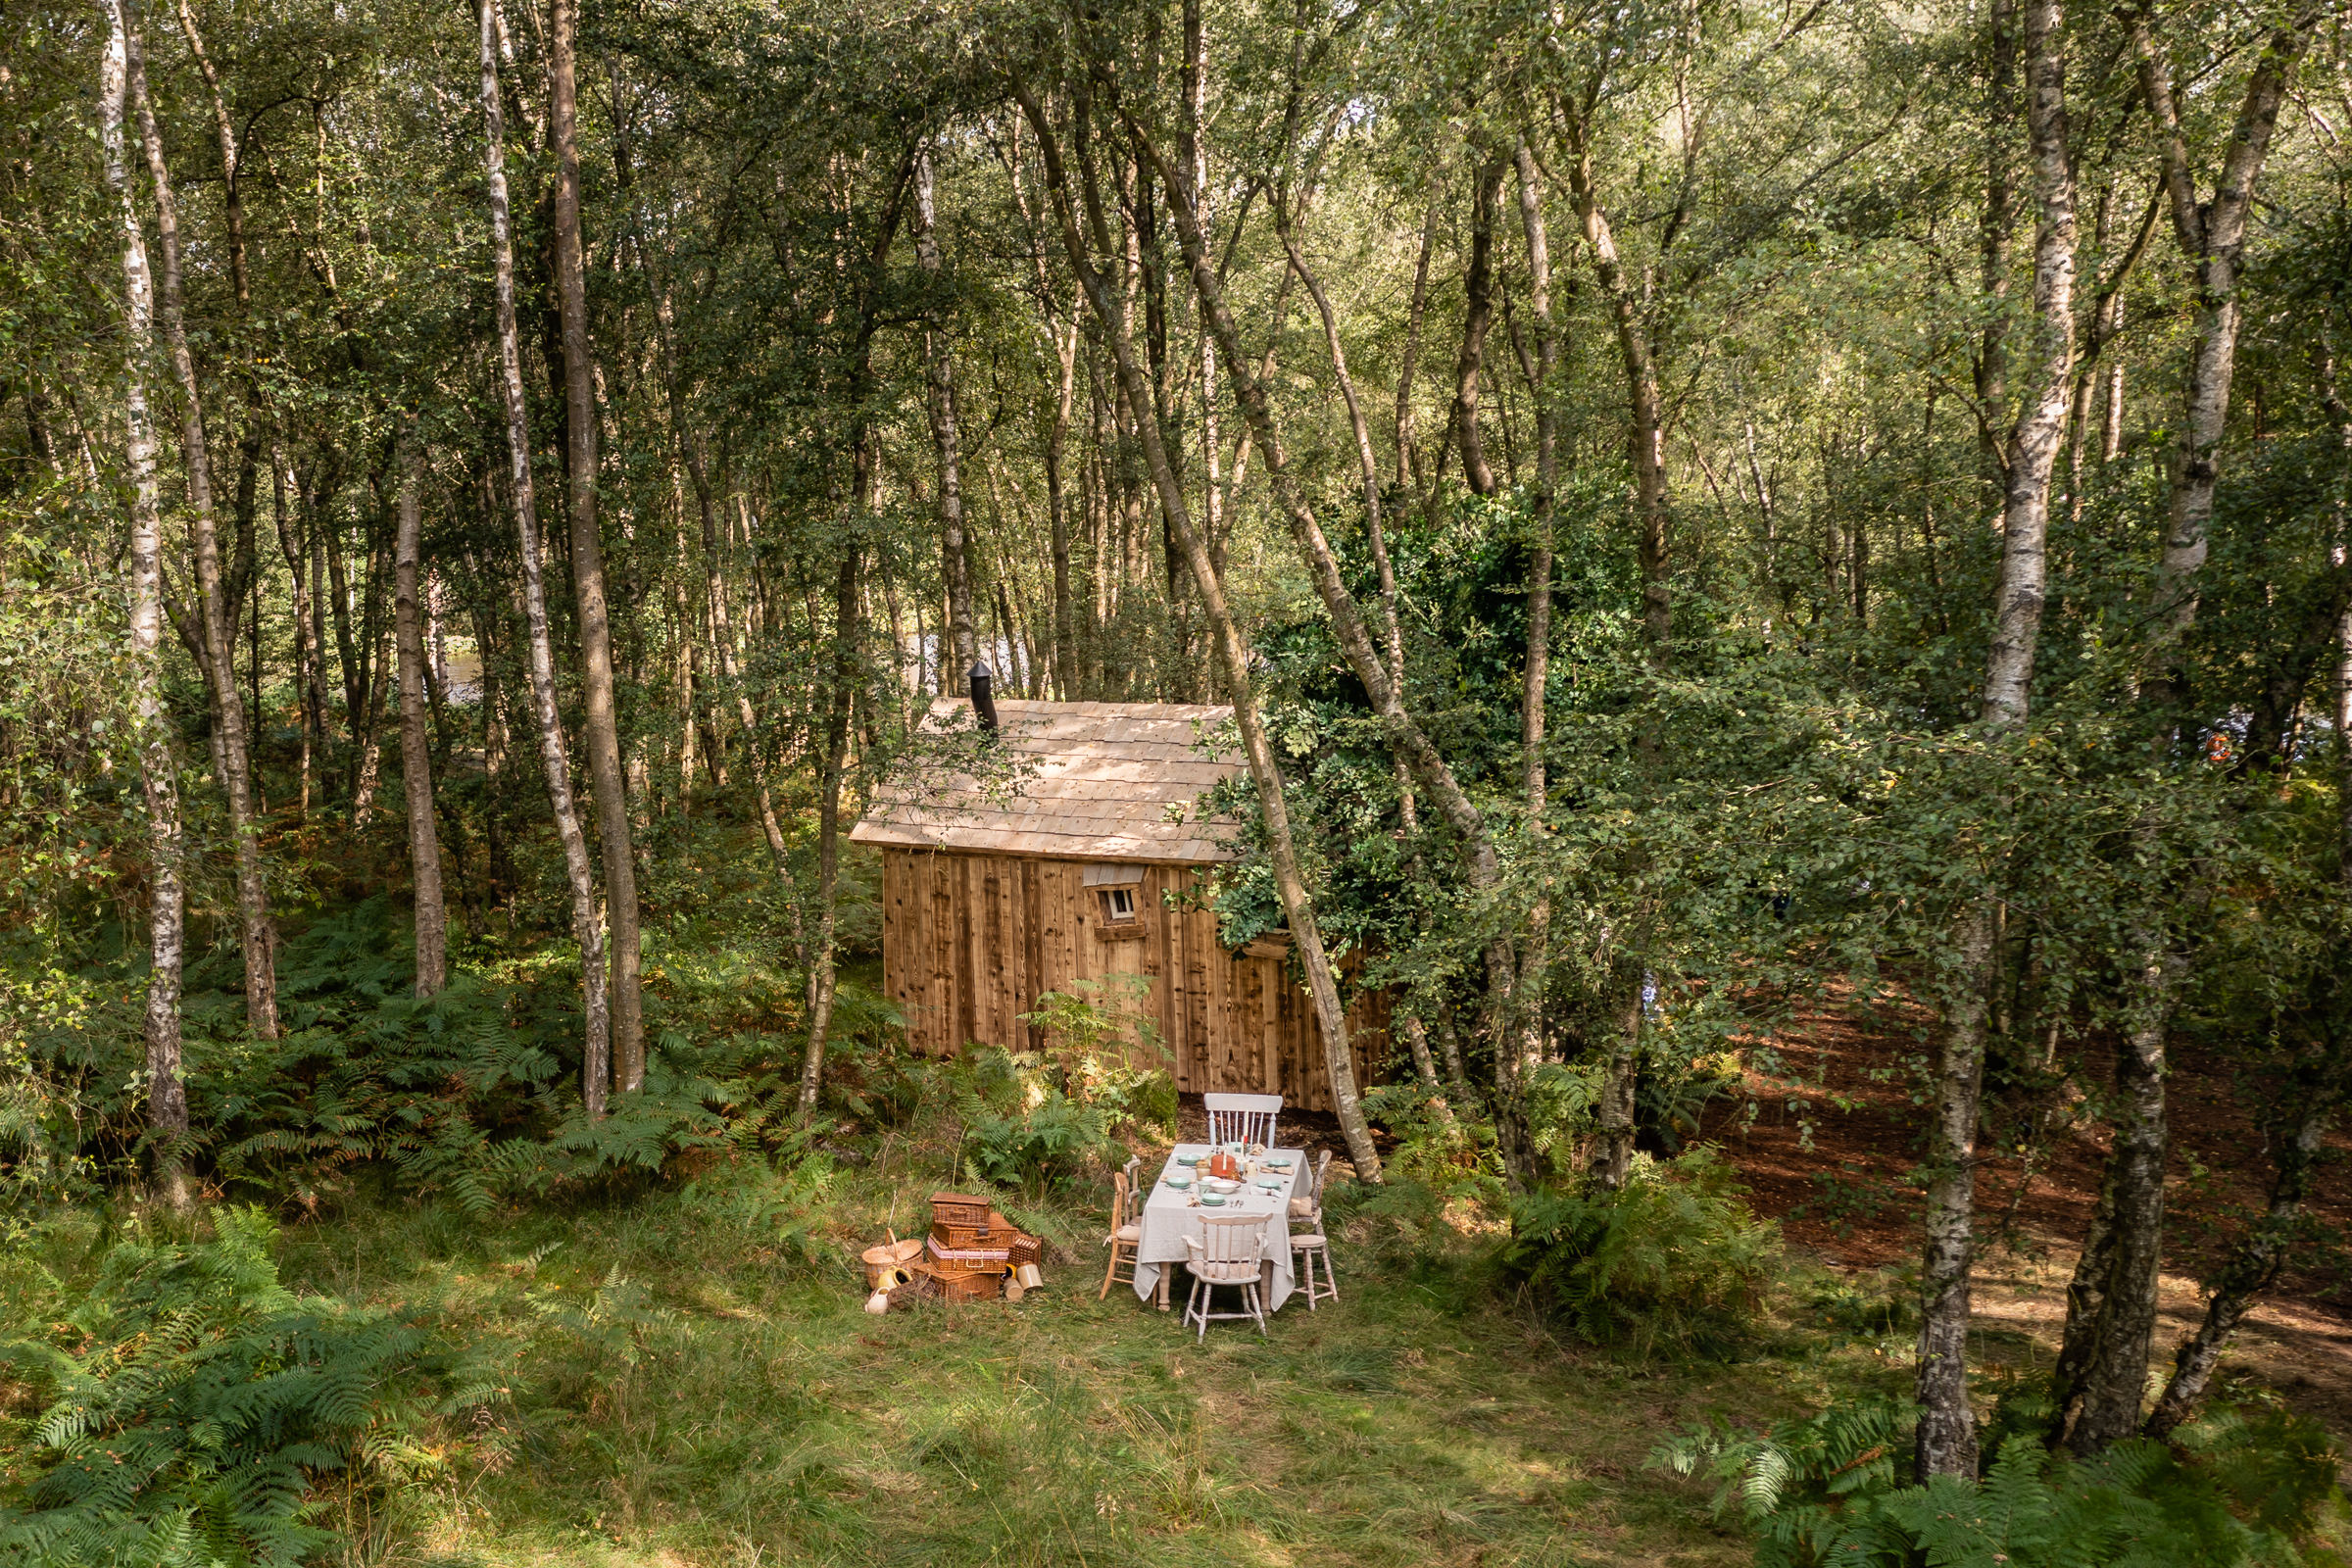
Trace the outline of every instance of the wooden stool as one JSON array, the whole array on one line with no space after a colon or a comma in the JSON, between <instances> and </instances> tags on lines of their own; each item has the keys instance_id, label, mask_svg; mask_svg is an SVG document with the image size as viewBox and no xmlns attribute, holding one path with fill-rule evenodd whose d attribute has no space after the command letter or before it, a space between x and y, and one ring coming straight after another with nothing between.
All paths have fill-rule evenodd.
<instances>
[{"instance_id":1,"label":"wooden stool","mask_svg":"<svg viewBox=\"0 0 2352 1568\"><path fill-rule=\"evenodd\" d=\"M1313 1234L1292 1235L1289 1239L1298 1275L1298 1288L1304 1291L1311 1311L1316 1309L1317 1300L1327 1298L1335 1300L1339 1298L1326 1237L1319 1228ZM1319 1257L1322 1265L1321 1282L1317 1281L1315 1264Z\"/></svg>"}]
</instances>

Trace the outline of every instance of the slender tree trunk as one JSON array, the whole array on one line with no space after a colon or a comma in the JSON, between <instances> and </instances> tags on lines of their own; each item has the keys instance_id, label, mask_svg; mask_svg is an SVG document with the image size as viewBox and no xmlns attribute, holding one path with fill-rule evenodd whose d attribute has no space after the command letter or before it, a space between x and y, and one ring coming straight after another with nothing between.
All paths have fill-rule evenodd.
<instances>
[{"instance_id":1,"label":"slender tree trunk","mask_svg":"<svg viewBox=\"0 0 2352 1568\"><path fill-rule=\"evenodd\" d=\"M401 716L401 748L415 904L415 990L418 997L432 997L447 984L447 932L425 708L424 652L419 602L421 531L418 490L421 458L412 439L401 455L398 532L395 553L395 626Z\"/></svg>"},{"instance_id":2,"label":"slender tree trunk","mask_svg":"<svg viewBox=\"0 0 2352 1568\"><path fill-rule=\"evenodd\" d=\"M126 34L128 83L155 195L163 269L160 318L181 389L183 457L189 492L204 666L214 697L216 721L221 725L220 757L236 854L240 939L245 971L245 1008L248 1027L261 1039L278 1036L274 966L275 934L261 858L244 707L234 674L233 622L228 612L212 494L209 450L197 375L185 330L176 206L146 83L139 38L133 30Z\"/></svg>"},{"instance_id":3,"label":"slender tree trunk","mask_svg":"<svg viewBox=\"0 0 2352 1568\"><path fill-rule=\"evenodd\" d=\"M1246 644L1225 597L1224 589L1166 455L1154 420L1140 424L1146 459L1164 514L1184 554L1212 631L1214 647L1267 829L1277 896L1285 911L1322 1030L1334 1107L1359 1180L1380 1181L1381 1162L1364 1118L1344 1006L1298 860L1281 775L1258 710ZM1123 305L1095 266L1080 232L1077 206L1063 172L1060 155L1045 114L1026 85L1016 78L1013 91L1041 145L1063 243L1074 271L1109 342L1120 381L1140 405L1147 391L1125 333ZM1198 277L1199 233L1188 203L1179 203L1179 225ZM1091 191L1087 204L1097 255L1111 252Z\"/></svg>"},{"instance_id":4,"label":"slender tree trunk","mask_svg":"<svg viewBox=\"0 0 2352 1568\"><path fill-rule=\"evenodd\" d=\"M128 657L150 860L150 964L144 1023L153 1196L169 1210L186 1212L193 1199L182 1165L190 1119L181 1067L180 1006L184 918L177 769L161 686L162 603L160 496L157 475L157 441L148 400L147 373L153 351L153 293L143 230L125 159L125 115L131 43L122 0L107 0L109 33L100 71L101 142L108 179L117 199L124 281L125 456L132 491Z\"/></svg>"},{"instance_id":5,"label":"slender tree trunk","mask_svg":"<svg viewBox=\"0 0 2352 1568\"><path fill-rule=\"evenodd\" d=\"M2314 5L2293 23L2272 28L2251 75L2212 202L2200 204L2164 52L2150 32L2147 9L2131 12L2130 27L2142 92L2161 138L2165 186L2180 243L2196 271L2196 314L2184 411L2174 459L2170 525L2159 562L2158 612L2165 617L2168 648L2177 648L2197 614L2194 581L2205 559L2219 469L2219 449L2226 430L2241 314L2237 296L2248 218L2281 103L2321 8ZM2176 704L2187 694L2176 688Z\"/></svg>"},{"instance_id":6,"label":"slender tree trunk","mask_svg":"<svg viewBox=\"0 0 2352 1568\"><path fill-rule=\"evenodd\" d=\"M960 441L952 350L948 334L936 324L925 327L925 348L929 417L939 466L937 502L948 613L948 632L955 665L942 685L943 695L960 696L968 689L968 674L977 658L960 466ZM927 144L916 156L913 237L920 265L936 287L943 282L943 263L936 236L935 172L931 150Z\"/></svg>"},{"instance_id":7,"label":"slender tree trunk","mask_svg":"<svg viewBox=\"0 0 2352 1568\"><path fill-rule=\"evenodd\" d=\"M858 645L859 636L858 543L854 539L847 543L837 578L835 637L827 705L824 764L819 788L818 914L813 956L808 1031L800 1088L799 1112L804 1122L813 1114L821 1089L824 1057L837 993L836 952L838 869L841 810L850 717L858 670ZM863 485L857 504L863 510Z\"/></svg>"},{"instance_id":8,"label":"slender tree trunk","mask_svg":"<svg viewBox=\"0 0 2352 1568\"><path fill-rule=\"evenodd\" d=\"M504 171L503 117L499 91L496 0L478 0L481 95L486 121L486 173L490 202L503 397L511 468L511 496L518 529L533 715L571 895L574 932L581 951L584 1009L583 1103L591 1120L603 1116L612 1070L612 1021L608 1001L603 932L597 909L592 864L573 797L560 712L545 593L516 319L508 189Z\"/></svg>"},{"instance_id":9,"label":"slender tree trunk","mask_svg":"<svg viewBox=\"0 0 2352 1568\"><path fill-rule=\"evenodd\" d=\"M1980 718L1988 731L2013 730L2027 722L2046 578L2046 538L2051 481L2068 416L2073 351L2076 219L2073 175L2068 153L2060 0L2025 0L2028 116L2039 208L2034 288L2037 326L2034 394L2021 411L2007 445L2002 564ZM1987 1016L1998 964L1997 905L1987 898L1964 916L1955 986L1936 1070L1917 1381L1921 1415L1915 1444L1918 1474L1975 1476L1980 1450L1966 1378L1974 1243L1974 1168Z\"/></svg>"},{"instance_id":10,"label":"slender tree trunk","mask_svg":"<svg viewBox=\"0 0 2352 1568\"><path fill-rule=\"evenodd\" d=\"M1434 202L1425 213L1408 316L1407 333L1399 366L1396 398L1396 482L1400 490L1414 489L1421 463L1415 444L1415 417L1413 386L1419 359L1427 302L1430 265L1440 211ZM1426 508L1430 498L1423 487L1422 500Z\"/></svg>"},{"instance_id":11,"label":"slender tree trunk","mask_svg":"<svg viewBox=\"0 0 2352 1568\"><path fill-rule=\"evenodd\" d=\"M1531 387L1537 444L1537 472L1532 520L1522 698L1523 806L1528 833L1543 834L1547 802L1546 739L1548 667L1558 452L1557 414L1553 384L1560 353L1551 308L1551 268L1538 167L1527 139L1520 139L1514 154L1520 211L1530 277L1530 308L1537 335L1537 351ZM1530 906L1516 987L1517 1051L1522 1078L1530 1077L1544 1058L1550 900L1540 893Z\"/></svg>"},{"instance_id":12,"label":"slender tree trunk","mask_svg":"<svg viewBox=\"0 0 2352 1568\"><path fill-rule=\"evenodd\" d=\"M621 1093L641 1090L646 1070L642 1012L640 920L625 774L620 745L606 579L597 512L599 419L587 314L576 115L575 50L579 0L554 0L549 58L551 100L550 135L559 170L555 193L555 252L567 428L571 562L582 660L583 738L597 809L609 927L613 1084Z\"/></svg>"},{"instance_id":13,"label":"slender tree trunk","mask_svg":"<svg viewBox=\"0 0 2352 1568\"><path fill-rule=\"evenodd\" d=\"M2232 1332L2282 1272L2296 1237L2322 1143L2341 1091L2320 1093L2307 1102L2298 1125L2275 1154L2277 1170L2268 1211L2224 1266L2197 1332L2179 1347L2173 1374L2143 1428L2143 1435L2162 1442L2196 1413Z\"/></svg>"},{"instance_id":14,"label":"slender tree trunk","mask_svg":"<svg viewBox=\"0 0 2352 1568\"><path fill-rule=\"evenodd\" d=\"M1493 234L1506 164L1498 157L1484 158L1475 180L1472 225L1472 247L1465 283L1466 309L1462 345L1457 361L1452 414L1453 433L1462 455L1465 480L1476 495L1494 495L1498 484L1484 451L1479 422L1479 386L1486 339L1494 315Z\"/></svg>"},{"instance_id":15,"label":"slender tree trunk","mask_svg":"<svg viewBox=\"0 0 2352 1568\"><path fill-rule=\"evenodd\" d=\"M2316 6L2295 24L2274 28L2251 74L2213 200L2201 205L2172 89L2169 66L2141 8L2128 18L2142 94L2161 138L2165 190L2182 251L2196 269L2196 318L2181 426L2172 466L2170 523L2158 564L2156 657L2166 660L2164 672L2142 688L2165 708L2161 728L2168 734L2182 722L2191 692L2178 654L2198 612L2197 584L2206 555L2240 323L2237 290L2248 215L2285 91L2318 11ZM2167 1047L2172 1010L2195 955L2173 939L2161 914L2152 911L2136 934L2138 956L2130 973L2126 1040L2118 1061L2119 1114L2099 1205L2111 1227L2097 1247L2085 1246L2069 1291L2069 1315L2053 1379L2062 1442L2080 1454L2093 1454L2139 1430L2157 1316L2169 1137ZM2201 890L2167 890L2167 904L2201 902ZM2159 828L2145 816L2134 831L2152 842Z\"/></svg>"}]
</instances>

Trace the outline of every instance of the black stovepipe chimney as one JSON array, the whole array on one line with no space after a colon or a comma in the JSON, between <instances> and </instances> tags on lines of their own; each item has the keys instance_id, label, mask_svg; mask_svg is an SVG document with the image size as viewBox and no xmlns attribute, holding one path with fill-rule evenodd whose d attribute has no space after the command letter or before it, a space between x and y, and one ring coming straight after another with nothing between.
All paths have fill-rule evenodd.
<instances>
[{"instance_id":1,"label":"black stovepipe chimney","mask_svg":"<svg viewBox=\"0 0 2352 1568\"><path fill-rule=\"evenodd\" d=\"M975 664L969 673L970 697L977 721L981 728L993 734L999 729L998 717L991 694L992 674L989 666L983 662Z\"/></svg>"}]
</instances>

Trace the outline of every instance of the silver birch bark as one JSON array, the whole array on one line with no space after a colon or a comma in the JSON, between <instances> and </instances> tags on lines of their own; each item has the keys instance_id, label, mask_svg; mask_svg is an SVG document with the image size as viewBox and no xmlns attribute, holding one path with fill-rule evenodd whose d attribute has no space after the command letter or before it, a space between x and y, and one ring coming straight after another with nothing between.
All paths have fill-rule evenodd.
<instances>
[{"instance_id":1,"label":"silver birch bark","mask_svg":"<svg viewBox=\"0 0 2352 1568\"><path fill-rule=\"evenodd\" d=\"M185 329L176 205L145 78L140 41L133 30L126 34L128 91L136 114L156 201L163 284L158 314L182 396L181 438L190 503L202 659L220 733L218 754L235 845L240 941L245 973L245 1008L248 1027L261 1039L278 1036L274 968L275 934L261 858L243 703L237 689L211 482L208 442L197 376Z\"/></svg>"},{"instance_id":2,"label":"silver birch bark","mask_svg":"<svg viewBox=\"0 0 2352 1568\"><path fill-rule=\"evenodd\" d=\"M2166 61L2143 9L2130 13L2129 27L2143 97L2160 133L2165 192L2180 246L2196 272L2196 316L2180 431L2172 463L2169 525L2157 567L2155 654L2167 667L2144 688L2168 709L2164 729L2173 730L2190 694L2176 656L2198 614L2197 582L2205 560L2241 319L2237 292L2249 213L2280 106L2317 10L2273 30L2252 72L2212 199L2201 206ZM2097 1211L2106 1224L2087 1239L2069 1288L2069 1314L2053 1380L2062 1440L2078 1453L2092 1454L2138 1431L2157 1317L2169 1135L2166 1081L2170 1018L2192 956L2150 917L2136 937L2138 956L2128 971L2128 1022L2118 1063L2119 1115ZM2154 821L2144 818L2136 832L2153 837Z\"/></svg>"},{"instance_id":3,"label":"silver birch bark","mask_svg":"<svg viewBox=\"0 0 2352 1568\"><path fill-rule=\"evenodd\" d=\"M124 282L125 455L132 490L128 661L150 859L150 970L144 1015L149 1137L152 1143L152 1192L159 1203L184 1213L193 1201L180 1160L190 1123L181 1067L180 1003L184 933L184 895L176 764L161 690L162 593L160 494L157 478L157 445L146 380L153 345L153 292L144 235L125 161L124 120L130 44L123 0L106 0L109 34L100 69L101 140L107 177L118 201Z\"/></svg>"},{"instance_id":4,"label":"silver birch bark","mask_svg":"<svg viewBox=\"0 0 2352 1568\"><path fill-rule=\"evenodd\" d=\"M423 642L419 596L421 526L417 477L422 459L413 444L404 441L401 464L395 561L395 634L399 690L401 756L414 892L416 995L430 998L447 984L447 929L426 723Z\"/></svg>"},{"instance_id":5,"label":"silver birch bark","mask_svg":"<svg viewBox=\"0 0 2352 1568\"><path fill-rule=\"evenodd\" d=\"M1528 833L1542 835L1547 800L1546 747L1548 663L1554 548L1553 525L1558 464L1557 414L1552 385L1560 353L1551 308L1551 269L1539 170L1529 141L1523 137L1516 146L1514 159L1523 234L1528 261L1530 309L1538 342L1532 391L1537 446L1537 481L1533 507L1522 699L1523 803ZM1539 894L1531 906L1521 955L1515 1000L1517 1050L1522 1075L1532 1074L1544 1057L1544 1007L1547 989L1549 899Z\"/></svg>"},{"instance_id":6,"label":"silver birch bark","mask_svg":"<svg viewBox=\"0 0 2352 1568\"><path fill-rule=\"evenodd\" d=\"M944 695L962 695L968 688L968 673L977 660L960 466L960 439L954 369L948 334L935 324L926 327L924 338L929 418L939 466L937 504L948 614L948 633L955 666L940 686ZM936 286L942 278L943 263L936 235L935 168L928 145L916 154L913 237L920 266Z\"/></svg>"},{"instance_id":7,"label":"silver birch bark","mask_svg":"<svg viewBox=\"0 0 2352 1568\"><path fill-rule=\"evenodd\" d=\"M1300 872L1280 771L1257 706L1248 648L1224 593L1224 587L1165 452L1155 420L1145 419L1138 429L1164 516L1183 553L1211 627L1214 653L1230 698L1267 829L1274 880L1321 1026L1334 1104L1358 1179L1377 1183L1383 1174L1357 1091L1346 1015L1330 957L1323 945L1310 895ZM1064 248L1091 308L1103 328L1118 377L1136 406L1148 406L1148 389L1125 331L1121 301L1093 264L1051 126L1032 93L1015 77L1013 92L1038 138ZM1099 207L1088 202L1097 253L1109 254L1112 248L1099 221ZM1186 232L1187 258L1200 247L1197 227ZM1193 222L1188 202L1181 207L1180 230Z\"/></svg>"},{"instance_id":8,"label":"silver birch bark","mask_svg":"<svg viewBox=\"0 0 2352 1568\"><path fill-rule=\"evenodd\" d=\"M2048 506L2056 456L2065 434L2074 353L2075 192L2068 148L2060 0L2027 0L2024 18L2029 131L2039 209L2034 279L2035 337L2031 352L2021 355L2034 376L2034 393L2020 412L2007 444L2002 563L1980 716L1987 731L2015 730L2026 722L2045 590ZM1919 1475L1976 1476L1979 1448L1967 1380L1974 1240L1974 1167L1990 992L1997 964L1997 906L1987 898L1965 913L1958 946L1956 995L1948 1012L1936 1069L1916 1391L1921 1411L1914 1453Z\"/></svg>"},{"instance_id":9,"label":"silver birch bark","mask_svg":"<svg viewBox=\"0 0 2352 1568\"><path fill-rule=\"evenodd\" d=\"M478 0L481 97L486 122L485 170L489 194L502 393L511 466L511 493L518 533L533 716L571 896L574 931L581 953L584 1007L583 1104L591 1120L603 1116L611 1072L612 1025L607 993L603 931L596 905L593 870L572 791L556 688L515 311L509 196L505 172L495 0Z\"/></svg>"},{"instance_id":10,"label":"silver birch bark","mask_svg":"<svg viewBox=\"0 0 2352 1568\"><path fill-rule=\"evenodd\" d=\"M559 163L554 204L555 257L565 394L570 545L582 664L583 735L597 813L608 916L613 1084L621 1092L635 1092L643 1086L646 1060L642 1014L640 922L626 776L619 740L609 605L597 514L599 413L588 326L581 216L575 69L578 0L554 0L550 33L551 141Z\"/></svg>"}]
</instances>

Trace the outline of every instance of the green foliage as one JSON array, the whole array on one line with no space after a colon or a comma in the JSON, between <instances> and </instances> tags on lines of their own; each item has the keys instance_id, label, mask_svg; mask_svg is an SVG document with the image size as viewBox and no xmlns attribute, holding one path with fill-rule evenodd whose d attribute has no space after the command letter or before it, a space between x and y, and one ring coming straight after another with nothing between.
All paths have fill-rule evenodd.
<instances>
[{"instance_id":1,"label":"green foliage","mask_svg":"<svg viewBox=\"0 0 2352 1568\"><path fill-rule=\"evenodd\" d=\"M1678 1354L1723 1348L1750 1328L1781 1256L1780 1230L1748 1209L1732 1166L1703 1145L1669 1162L1638 1154L1625 1188L1612 1195L1594 1185L1530 1194L1512 1205L1514 1236L1501 1257L1506 1276L1521 1281L1593 1343L1619 1347L1641 1358L1662 1349Z\"/></svg>"},{"instance_id":2,"label":"green foliage","mask_svg":"<svg viewBox=\"0 0 2352 1568\"><path fill-rule=\"evenodd\" d=\"M1457 1109L1444 1096L1432 1094L1416 1082L1399 1082L1372 1089L1362 1096L1366 1114L1396 1136L1398 1144L1384 1165L1386 1179L1424 1186L1446 1201L1462 1199L1498 1203L1506 1193L1493 1124L1485 1118Z\"/></svg>"},{"instance_id":3,"label":"green foliage","mask_svg":"<svg viewBox=\"0 0 2352 1568\"><path fill-rule=\"evenodd\" d=\"M1651 1451L1646 1467L1717 1481L1716 1513L1740 1516L1758 1537L1758 1568L1909 1568L1920 1563L1975 1568L2285 1568L2308 1561L2303 1552L2334 1483L2340 1452L2317 1425L2276 1412L2251 1421L2228 1410L2187 1431L2179 1449L2133 1439L2085 1463L2047 1451L2030 1432L2007 1437L1982 1482L1944 1476L1907 1486L1913 1414L1906 1401L1889 1396L1857 1401L1745 1437L1722 1422L1687 1429Z\"/></svg>"},{"instance_id":4,"label":"green foliage","mask_svg":"<svg viewBox=\"0 0 2352 1568\"><path fill-rule=\"evenodd\" d=\"M0 1563L58 1565L294 1564L308 1560L335 1538L320 1526L311 1494L319 1475L363 1467L387 1478L433 1465L423 1432L434 1416L484 1406L493 1392L458 1365L427 1329L394 1312L351 1308L284 1289L271 1255L275 1228L258 1209L220 1209L213 1240L185 1244L125 1242L113 1248L89 1290L55 1324L10 1323L0 1358L47 1398L16 1494L0 1494Z\"/></svg>"},{"instance_id":5,"label":"green foliage","mask_svg":"<svg viewBox=\"0 0 2352 1568\"><path fill-rule=\"evenodd\" d=\"M954 1104L963 1127L959 1157L964 1167L988 1181L1017 1187L1033 1195L1075 1177L1091 1159L1109 1149L1110 1112L1103 1106L1076 1099L1054 1080L1058 1074L1033 1054L1012 1054L998 1046L969 1049L952 1069Z\"/></svg>"}]
</instances>

